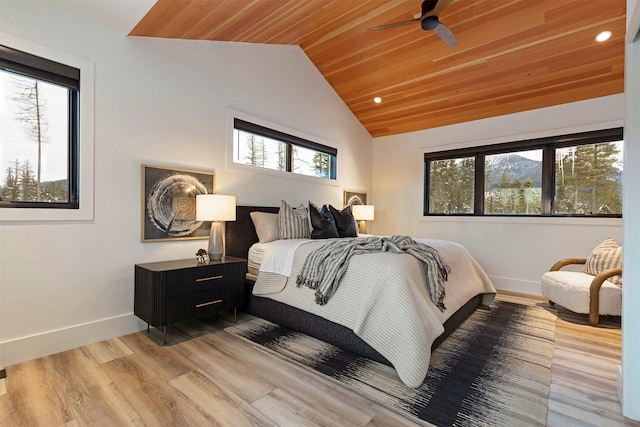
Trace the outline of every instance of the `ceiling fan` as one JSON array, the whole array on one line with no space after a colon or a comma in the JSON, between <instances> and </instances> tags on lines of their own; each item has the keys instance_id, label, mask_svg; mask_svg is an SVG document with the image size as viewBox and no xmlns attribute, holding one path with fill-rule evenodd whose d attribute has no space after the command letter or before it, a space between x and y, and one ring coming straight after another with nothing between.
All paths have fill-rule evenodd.
<instances>
[{"instance_id":1,"label":"ceiling fan","mask_svg":"<svg viewBox=\"0 0 640 427\"><path fill-rule=\"evenodd\" d=\"M420 23L423 30L433 30L444 42L453 47L457 44L456 38L450 29L445 25L439 21L438 16L453 0L424 0L421 5L422 13L414 19L405 21L382 25L369 28L371 31L395 28L416 23Z\"/></svg>"}]
</instances>

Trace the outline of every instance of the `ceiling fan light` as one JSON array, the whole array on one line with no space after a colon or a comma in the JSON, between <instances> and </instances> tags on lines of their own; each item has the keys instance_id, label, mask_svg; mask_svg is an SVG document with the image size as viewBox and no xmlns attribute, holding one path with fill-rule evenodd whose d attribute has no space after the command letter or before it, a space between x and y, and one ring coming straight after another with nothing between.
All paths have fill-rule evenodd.
<instances>
[{"instance_id":1,"label":"ceiling fan light","mask_svg":"<svg viewBox=\"0 0 640 427\"><path fill-rule=\"evenodd\" d=\"M611 37L612 34L611 31L603 31L596 36L595 40L598 42L603 42L607 40Z\"/></svg>"},{"instance_id":2,"label":"ceiling fan light","mask_svg":"<svg viewBox=\"0 0 640 427\"><path fill-rule=\"evenodd\" d=\"M423 30L431 30L435 29L438 25L439 21L437 16L431 16L427 17L421 21L421 26Z\"/></svg>"}]
</instances>

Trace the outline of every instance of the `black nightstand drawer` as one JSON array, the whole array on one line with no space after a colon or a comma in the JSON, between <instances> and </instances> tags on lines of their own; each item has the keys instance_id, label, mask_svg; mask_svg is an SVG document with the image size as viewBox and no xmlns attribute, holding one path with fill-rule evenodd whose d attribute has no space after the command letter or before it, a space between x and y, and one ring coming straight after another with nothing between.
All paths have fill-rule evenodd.
<instances>
[{"instance_id":1,"label":"black nightstand drawer","mask_svg":"<svg viewBox=\"0 0 640 427\"><path fill-rule=\"evenodd\" d=\"M167 272L166 279L166 295L168 298L208 290L217 287L227 286L231 284L240 282L244 280L245 272L245 267L244 263L235 263L233 264L210 264L194 268L175 270Z\"/></svg>"},{"instance_id":2,"label":"black nightstand drawer","mask_svg":"<svg viewBox=\"0 0 640 427\"><path fill-rule=\"evenodd\" d=\"M167 304L167 322L169 324L180 321L184 319L210 316L218 312L234 308L240 305L243 299L243 287L223 287L203 292L180 296L168 299Z\"/></svg>"}]
</instances>

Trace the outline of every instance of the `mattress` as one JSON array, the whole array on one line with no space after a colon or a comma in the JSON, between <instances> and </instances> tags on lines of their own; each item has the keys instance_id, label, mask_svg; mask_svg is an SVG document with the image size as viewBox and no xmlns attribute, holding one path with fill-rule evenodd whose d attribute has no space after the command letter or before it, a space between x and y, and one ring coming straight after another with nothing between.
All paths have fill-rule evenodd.
<instances>
[{"instance_id":1,"label":"mattress","mask_svg":"<svg viewBox=\"0 0 640 427\"><path fill-rule=\"evenodd\" d=\"M255 280L259 273L260 267L264 258L265 250L265 246L269 244L265 243L255 243L249 248L248 255L248 278Z\"/></svg>"}]
</instances>

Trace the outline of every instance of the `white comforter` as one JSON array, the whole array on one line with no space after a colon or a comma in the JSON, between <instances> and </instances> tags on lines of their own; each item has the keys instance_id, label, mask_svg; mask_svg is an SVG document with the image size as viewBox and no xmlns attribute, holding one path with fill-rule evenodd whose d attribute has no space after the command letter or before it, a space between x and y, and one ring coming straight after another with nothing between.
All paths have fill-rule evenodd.
<instances>
[{"instance_id":1,"label":"white comforter","mask_svg":"<svg viewBox=\"0 0 640 427\"><path fill-rule=\"evenodd\" d=\"M418 387L424 380L428 370L432 343L444 331L443 324L451 315L475 295L484 294L483 304L489 305L495 296L495 289L486 274L462 245L448 241L425 239L414 239L437 249L443 261L452 269L445 286L446 296L444 302L446 309L443 313L431 301L424 286L425 275L420 262L409 254L375 253L354 256L340 283L339 289L326 305L321 306L315 303L315 291L308 288L296 286L296 278L310 252L328 242L325 240L283 240L265 244L263 259L253 294L270 298L304 310L351 329L361 338L393 364L401 380L410 387Z\"/></svg>"}]
</instances>

